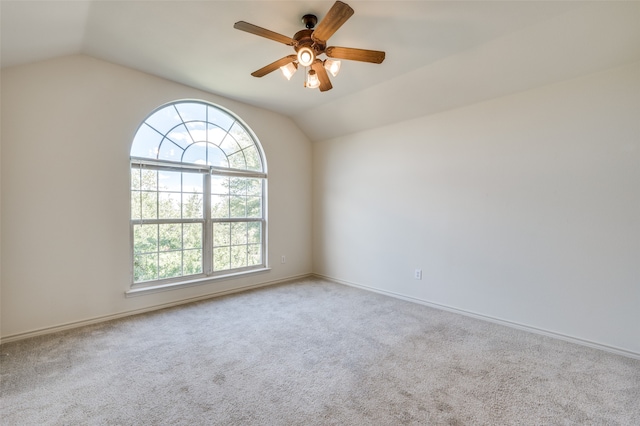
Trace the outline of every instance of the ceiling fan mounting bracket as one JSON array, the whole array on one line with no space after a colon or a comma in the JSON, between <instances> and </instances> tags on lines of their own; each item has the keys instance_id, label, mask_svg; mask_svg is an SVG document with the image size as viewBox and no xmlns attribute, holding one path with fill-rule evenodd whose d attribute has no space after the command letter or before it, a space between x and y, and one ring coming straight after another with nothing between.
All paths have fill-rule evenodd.
<instances>
[{"instance_id":1,"label":"ceiling fan mounting bracket","mask_svg":"<svg viewBox=\"0 0 640 426\"><path fill-rule=\"evenodd\" d=\"M317 21L318 21L316 16L312 14L307 14L302 17L302 21L307 29L313 29L317 23Z\"/></svg>"}]
</instances>

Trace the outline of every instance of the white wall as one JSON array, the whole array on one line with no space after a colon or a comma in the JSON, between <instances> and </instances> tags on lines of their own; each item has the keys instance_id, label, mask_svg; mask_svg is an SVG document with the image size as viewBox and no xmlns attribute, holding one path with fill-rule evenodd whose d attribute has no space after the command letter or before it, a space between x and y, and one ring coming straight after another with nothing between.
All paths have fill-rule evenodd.
<instances>
[{"instance_id":1,"label":"white wall","mask_svg":"<svg viewBox=\"0 0 640 426\"><path fill-rule=\"evenodd\" d=\"M289 119L281 115L216 96L126 68L84 56L71 56L2 70L2 136L1 201L2 210L1 335L7 337L81 321L128 312L232 289L311 273L311 143ZM267 156L269 195L268 201L270 272L125 299L130 282L129 202L129 148L137 127L153 109L164 103L183 98L201 99L221 105L239 115L258 136ZM279 264L281 254L287 255L287 264Z\"/></svg>"},{"instance_id":2,"label":"white wall","mask_svg":"<svg viewBox=\"0 0 640 426\"><path fill-rule=\"evenodd\" d=\"M640 355L640 62L635 64L442 113L329 140L314 144L314 271L337 280L471 312L634 353ZM414 268L422 268L425 277L420 281L413 279Z\"/></svg>"}]
</instances>

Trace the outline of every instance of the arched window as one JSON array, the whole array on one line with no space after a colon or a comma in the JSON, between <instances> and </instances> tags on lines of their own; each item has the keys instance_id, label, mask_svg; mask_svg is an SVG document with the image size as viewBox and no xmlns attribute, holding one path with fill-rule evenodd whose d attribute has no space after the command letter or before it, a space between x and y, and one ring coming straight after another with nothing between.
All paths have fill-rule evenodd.
<instances>
[{"instance_id":1,"label":"arched window","mask_svg":"<svg viewBox=\"0 0 640 426\"><path fill-rule=\"evenodd\" d=\"M137 129L130 152L131 168L131 226L133 262L133 287L146 287L161 284L178 283L266 268L266 166L259 142L247 126L231 113L209 103L188 100L170 103L155 110Z\"/></svg>"}]
</instances>

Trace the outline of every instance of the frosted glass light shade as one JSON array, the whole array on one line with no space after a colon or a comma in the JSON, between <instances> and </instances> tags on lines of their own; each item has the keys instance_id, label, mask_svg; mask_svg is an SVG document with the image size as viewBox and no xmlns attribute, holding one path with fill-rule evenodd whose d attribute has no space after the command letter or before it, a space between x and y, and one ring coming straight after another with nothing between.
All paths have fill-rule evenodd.
<instances>
[{"instance_id":1,"label":"frosted glass light shade","mask_svg":"<svg viewBox=\"0 0 640 426\"><path fill-rule=\"evenodd\" d=\"M317 88L320 86L320 82L314 70L310 70L307 75L307 78L305 86L312 89Z\"/></svg>"},{"instance_id":2,"label":"frosted glass light shade","mask_svg":"<svg viewBox=\"0 0 640 426\"><path fill-rule=\"evenodd\" d=\"M287 80L290 80L297 70L297 65L293 62L290 63L279 68Z\"/></svg>"},{"instance_id":3,"label":"frosted glass light shade","mask_svg":"<svg viewBox=\"0 0 640 426\"><path fill-rule=\"evenodd\" d=\"M340 70L341 62L337 60L327 59L324 62L324 66L327 71L333 76L337 76Z\"/></svg>"}]
</instances>

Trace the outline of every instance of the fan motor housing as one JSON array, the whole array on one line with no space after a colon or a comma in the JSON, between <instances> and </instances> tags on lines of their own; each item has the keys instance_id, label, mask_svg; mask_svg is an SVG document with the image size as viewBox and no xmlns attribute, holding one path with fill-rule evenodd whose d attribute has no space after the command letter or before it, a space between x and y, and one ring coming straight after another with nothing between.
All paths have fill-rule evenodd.
<instances>
[{"instance_id":1,"label":"fan motor housing","mask_svg":"<svg viewBox=\"0 0 640 426\"><path fill-rule=\"evenodd\" d=\"M293 38L296 42L294 46L296 52L301 48L305 46L309 47L315 51L316 55L323 53L327 45L323 44L320 44L311 37L314 31L313 29L304 29L306 30L301 30L296 33Z\"/></svg>"}]
</instances>

